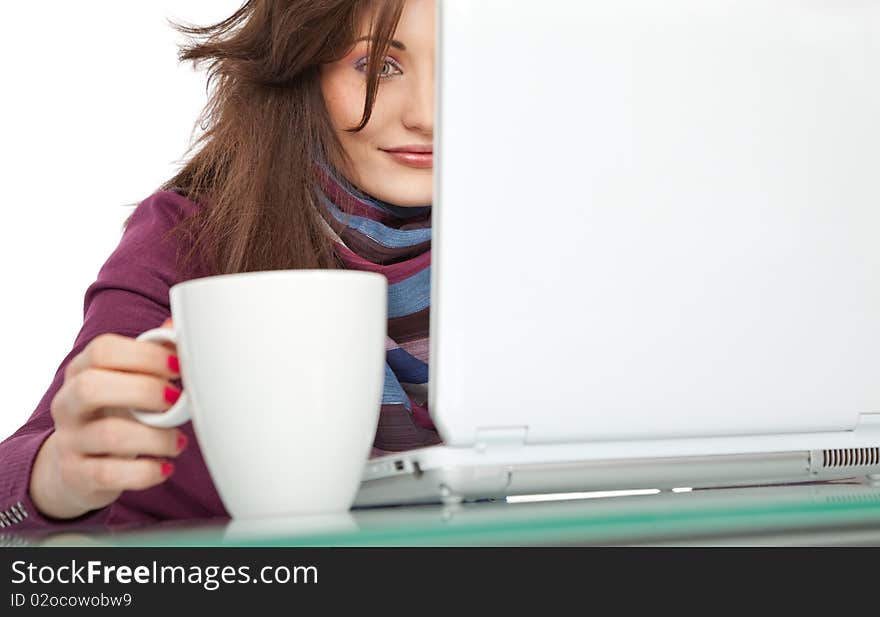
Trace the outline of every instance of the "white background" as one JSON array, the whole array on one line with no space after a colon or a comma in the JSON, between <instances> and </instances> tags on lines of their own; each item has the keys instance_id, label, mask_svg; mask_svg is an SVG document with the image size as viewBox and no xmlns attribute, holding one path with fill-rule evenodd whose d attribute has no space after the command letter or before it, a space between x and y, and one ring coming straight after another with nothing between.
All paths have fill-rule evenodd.
<instances>
[{"instance_id":1,"label":"white background","mask_svg":"<svg viewBox=\"0 0 880 617\"><path fill-rule=\"evenodd\" d=\"M186 150L197 115L206 102L206 74L176 60L181 36L166 23L166 18L203 25L225 19L241 5L241 0L168 0L140 2L54 0L47 2L4 3L4 31L0 41L0 164L3 211L0 228L0 271L3 280L0 319L6 333L0 357L0 442L27 421L73 343L81 325L84 292L121 237L121 226L132 205L147 197L176 171Z\"/></svg>"}]
</instances>

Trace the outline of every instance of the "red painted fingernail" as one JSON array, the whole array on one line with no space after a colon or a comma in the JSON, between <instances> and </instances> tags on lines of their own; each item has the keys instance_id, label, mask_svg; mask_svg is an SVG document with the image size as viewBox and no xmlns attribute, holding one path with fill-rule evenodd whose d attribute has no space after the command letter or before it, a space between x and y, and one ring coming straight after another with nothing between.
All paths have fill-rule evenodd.
<instances>
[{"instance_id":1,"label":"red painted fingernail","mask_svg":"<svg viewBox=\"0 0 880 617\"><path fill-rule=\"evenodd\" d=\"M174 471L174 465L168 462L164 462L161 467L161 473L163 477L167 477L171 475Z\"/></svg>"},{"instance_id":2,"label":"red painted fingernail","mask_svg":"<svg viewBox=\"0 0 880 617\"><path fill-rule=\"evenodd\" d=\"M172 371L176 373L180 372L179 360L176 355L172 355L168 357L168 368Z\"/></svg>"},{"instance_id":3,"label":"red painted fingernail","mask_svg":"<svg viewBox=\"0 0 880 617\"><path fill-rule=\"evenodd\" d=\"M188 444L188 439L184 433L179 433L177 440L177 446L178 450L183 450Z\"/></svg>"},{"instance_id":4,"label":"red painted fingernail","mask_svg":"<svg viewBox=\"0 0 880 617\"><path fill-rule=\"evenodd\" d=\"M176 402L179 398L181 394L181 391L175 388L171 387L166 387L164 393L164 397L167 402L172 404Z\"/></svg>"}]
</instances>

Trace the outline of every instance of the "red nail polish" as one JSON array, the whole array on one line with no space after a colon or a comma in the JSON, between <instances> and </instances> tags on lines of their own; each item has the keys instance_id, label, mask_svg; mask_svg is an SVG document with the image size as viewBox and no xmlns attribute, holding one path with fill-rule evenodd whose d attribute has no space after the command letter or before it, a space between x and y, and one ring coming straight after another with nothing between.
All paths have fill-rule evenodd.
<instances>
[{"instance_id":1,"label":"red nail polish","mask_svg":"<svg viewBox=\"0 0 880 617\"><path fill-rule=\"evenodd\" d=\"M167 402L172 404L176 402L180 397L181 391L175 388L171 387L166 387L164 393L164 397Z\"/></svg>"},{"instance_id":2,"label":"red nail polish","mask_svg":"<svg viewBox=\"0 0 880 617\"><path fill-rule=\"evenodd\" d=\"M168 367L171 371L176 373L180 373L180 369L178 356L174 355L169 356L167 361Z\"/></svg>"},{"instance_id":3,"label":"red nail polish","mask_svg":"<svg viewBox=\"0 0 880 617\"><path fill-rule=\"evenodd\" d=\"M179 433L177 440L177 446L178 450L183 450L188 444L188 439L184 433Z\"/></svg>"},{"instance_id":4,"label":"red nail polish","mask_svg":"<svg viewBox=\"0 0 880 617\"><path fill-rule=\"evenodd\" d=\"M167 477L171 475L174 471L174 465L168 462L164 462L161 467L161 473L163 477Z\"/></svg>"}]
</instances>

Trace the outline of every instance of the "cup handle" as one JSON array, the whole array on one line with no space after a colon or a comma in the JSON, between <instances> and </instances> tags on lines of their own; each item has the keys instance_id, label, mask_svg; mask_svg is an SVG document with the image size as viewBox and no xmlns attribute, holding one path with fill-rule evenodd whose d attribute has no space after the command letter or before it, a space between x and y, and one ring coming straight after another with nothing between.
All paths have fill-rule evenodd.
<instances>
[{"instance_id":1,"label":"cup handle","mask_svg":"<svg viewBox=\"0 0 880 617\"><path fill-rule=\"evenodd\" d=\"M150 412L133 409L129 409L132 416L141 423L154 427L167 428L179 426L185 423L191 419L187 395L184 391L172 407L164 412ZM177 333L172 328L157 328L143 333L137 337L137 341L164 342L172 343L176 345L178 341Z\"/></svg>"}]
</instances>

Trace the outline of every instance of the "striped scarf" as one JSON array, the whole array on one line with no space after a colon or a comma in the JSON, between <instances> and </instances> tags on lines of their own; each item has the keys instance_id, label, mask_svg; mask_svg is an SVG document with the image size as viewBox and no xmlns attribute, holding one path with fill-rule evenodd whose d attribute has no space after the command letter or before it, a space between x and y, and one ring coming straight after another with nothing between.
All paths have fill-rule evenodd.
<instances>
[{"instance_id":1,"label":"striped scarf","mask_svg":"<svg viewBox=\"0 0 880 617\"><path fill-rule=\"evenodd\" d=\"M374 443L374 455L385 451L399 451L439 443L440 439L428 412L428 378L431 230L431 206L415 207L398 207L365 195L345 180L322 168L317 168L321 189L319 210L335 242L336 253L347 269L382 273L388 281L388 314L385 377L380 416Z\"/></svg>"}]
</instances>

